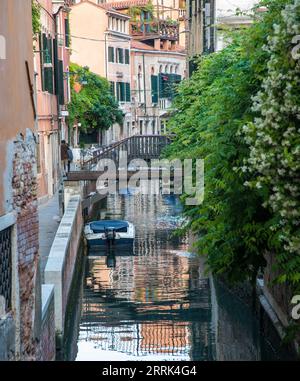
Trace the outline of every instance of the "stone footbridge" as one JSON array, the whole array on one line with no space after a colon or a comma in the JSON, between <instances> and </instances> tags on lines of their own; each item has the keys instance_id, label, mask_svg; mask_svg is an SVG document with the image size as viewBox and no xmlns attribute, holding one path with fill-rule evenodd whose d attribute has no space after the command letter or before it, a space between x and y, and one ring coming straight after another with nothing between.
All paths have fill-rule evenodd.
<instances>
[{"instance_id":1,"label":"stone footbridge","mask_svg":"<svg viewBox=\"0 0 300 381\"><path fill-rule=\"evenodd\" d=\"M81 171L72 171L67 174L67 181L96 181L103 171L97 171L97 164L100 160L107 159L113 160L118 168L119 160L121 156L121 152L126 152L128 164L132 159L141 159L148 162L154 159L159 159L164 148L170 143L170 139L166 136L154 135L136 135L118 142L109 148L101 152L91 159L84 162L81 167ZM129 176L135 171L128 171Z\"/></svg>"}]
</instances>

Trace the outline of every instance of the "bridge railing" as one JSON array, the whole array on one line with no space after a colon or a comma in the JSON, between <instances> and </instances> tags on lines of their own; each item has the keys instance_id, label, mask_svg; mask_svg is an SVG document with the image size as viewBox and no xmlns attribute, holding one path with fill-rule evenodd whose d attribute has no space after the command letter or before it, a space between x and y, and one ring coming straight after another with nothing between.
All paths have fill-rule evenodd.
<instances>
[{"instance_id":1,"label":"bridge railing","mask_svg":"<svg viewBox=\"0 0 300 381\"><path fill-rule=\"evenodd\" d=\"M126 151L127 157L128 162L134 159L141 159L145 160L158 159L164 147L170 143L170 139L166 136L158 135L134 135L134 136L124 139L116 143L111 147L105 150L91 159L85 161L82 165L82 170L92 170L100 160L105 159L112 159L115 163L119 162L120 156L120 152Z\"/></svg>"}]
</instances>

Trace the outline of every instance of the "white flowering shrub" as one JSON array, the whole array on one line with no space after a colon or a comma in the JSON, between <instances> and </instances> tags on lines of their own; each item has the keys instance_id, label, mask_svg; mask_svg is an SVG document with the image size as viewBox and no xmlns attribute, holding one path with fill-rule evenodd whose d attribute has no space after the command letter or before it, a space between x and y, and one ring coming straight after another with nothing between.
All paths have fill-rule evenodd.
<instances>
[{"instance_id":1,"label":"white flowering shrub","mask_svg":"<svg viewBox=\"0 0 300 381\"><path fill-rule=\"evenodd\" d=\"M278 280L282 282L289 281L296 285L300 284L300 61L293 53L295 36L300 35L300 0L294 0L293 4L288 4L282 12L281 22L274 25L274 33L269 37L264 49L269 53L270 57L268 64L267 77L263 80L262 89L253 99L252 111L257 115L253 123L249 123L243 127L243 133L250 150L250 155L241 170L251 174L251 178L245 185L259 190L264 196L265 201L264 206L269 209L274 217L271 222L271 229L273 233L273 245L276 249L278 266L281 274Z\"/></svg>"}]
</instances>

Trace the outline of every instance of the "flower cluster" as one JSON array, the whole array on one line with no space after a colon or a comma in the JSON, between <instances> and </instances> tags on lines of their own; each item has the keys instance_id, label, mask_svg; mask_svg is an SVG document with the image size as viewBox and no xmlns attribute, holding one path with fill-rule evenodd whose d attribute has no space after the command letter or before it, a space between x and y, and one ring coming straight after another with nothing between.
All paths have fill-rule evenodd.
<instances>
[{"instance_id":1,"label":"flower cluster","mask_svg":"<svg viewBox=\"0 0 300 381\"><path fill-rule=\"evenodd\" d=\"M282 22L278 25L274 25L274 32L263 49L271 55L268 64L268 75L263 81L261 91L254 97L252 110L257 116L253 122L244 126L241 132L250 148L250 154L242 168L242 172L249 171L252 180L247 182L246 186L265 190L265 201L264 206L270 208L275 218L271 230L277 230L281 246L285 252L298 257L300 253L300 118L300 60L295 60L292 55L293 46L292 41L295 35L300 35L300 0L294 0L293 4L287 5L281 15ZM300 268L294 273L290 280L295 281L300 280Z\"/></svg>"}]
</instances>

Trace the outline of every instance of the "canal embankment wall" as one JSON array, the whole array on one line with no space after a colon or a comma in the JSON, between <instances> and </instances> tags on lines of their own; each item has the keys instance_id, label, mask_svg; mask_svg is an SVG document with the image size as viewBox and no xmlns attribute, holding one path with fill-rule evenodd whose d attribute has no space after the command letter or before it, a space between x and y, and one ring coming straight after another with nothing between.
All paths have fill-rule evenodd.
<instances>
[{"instance_id":1,"label":"canal embankment wall","mask_svg":"<svg viewBox=\"0 0 300 381\"><path fill-rule=\"evenodd\" d=\"M80 194L71 194L66 201L63 215L58 228L48 256L44 272L44 284L42 288L42 318L41 341L41 360L45 360L50 361L55 359L56 350L64 333L65 320L68 302L77 259L80 252L79 248L81 243L83 224L82 203Z\"/></svg>"},{"instance_id":2,"label":"canal embankment wall","mask_svg":"<svg viewBox=\"0 0 300 381\"><path fill-rule=\"evenodd\" d=\"M56 350L55 327L55 316L54 293L54 285L50 284L43 284L42 287L42 314L41 325L40 348L40 361L54 361L56 356Z\"/></svg>"},{"instance_id":3,"label":"canal embankment wall","mask_svg":"<svg viewBox=\"0 0 300 381\"><path fill-rule=\"evenodd\" d=\"M234 305L233 300L238 299L243 303L246 309L251 309L256 317L258 326L261 333L273 346L280 349L279 358L290 359L296 360L298 357L298 345L295 340L285 341L286 332L288 325L288 321L286 317L282 320L281 308L272 303L272 295L267 291L268 289L263 278L257 279L255 293L253 287L249 281L245 281L241 283L233 285L227 281L226 276L218 276L213 280L217 284L221 284L223 289L227 291L232 297L228 303L223 303L223 315L227 308L233 309ZM232 329L233 335L238 335L239 320L243 321L244 317L239 317ZM224 321L224 316L220 319ZM232 357L236 359L236 354ZM224 297L222 294L222 302ZM217 357L222 359L222 356Z\"/></svg>"}]
</instances>

